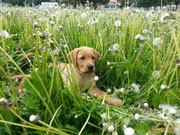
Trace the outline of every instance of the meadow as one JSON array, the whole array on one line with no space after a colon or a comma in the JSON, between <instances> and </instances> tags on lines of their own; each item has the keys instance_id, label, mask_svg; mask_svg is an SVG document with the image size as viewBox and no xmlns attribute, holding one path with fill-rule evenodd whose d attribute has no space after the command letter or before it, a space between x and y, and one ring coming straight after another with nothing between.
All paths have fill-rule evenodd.
<instances>
[{"instance_id":1,"label":"meadow","mask_svg":"<svg viewBox=\"0 0 180 135\"><path fill-rule=\"evenodd\" d=\"M59 9L47 9L25 8L13 7L11 8L1 7L0 26L0 135L15 135L26 134L30 135L45 134L55 135L56 134L110 135L180 135L180 112L179 108L180 102L180 11L168 11L164 8L160 10L151 9L147 10L131 8L118 9L114 10L72 9L65 8ZM70 92L64 83L61 77L61 72L57 66L52 67L48 67L48 64L58 62L68 62L67 55L71 50L81 46L88 46L93 48L100 53L100 58L96 66L96 74L99 78L96 85L101 89L107 92L113 97L119 98L123 100L123 106L117 107L104 103L103 98L96 98L86 93L81 93L75 86ZM24 90L18 90L19 80L12 77L15 75L23 75L31 73L31 78L26 78ZM29 52L34 52L35 55L22 62L19 60Z\"/></svg>"}]
</instances>

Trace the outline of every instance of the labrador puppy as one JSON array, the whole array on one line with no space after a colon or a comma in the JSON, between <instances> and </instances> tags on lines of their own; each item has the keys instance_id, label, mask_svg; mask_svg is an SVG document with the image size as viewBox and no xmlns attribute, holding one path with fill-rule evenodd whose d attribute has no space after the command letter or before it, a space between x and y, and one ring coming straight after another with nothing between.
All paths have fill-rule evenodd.
<instances>
[{"instance_id":1,"label":"labrador puppy","mask_svg":"<svg viewBox=\"0 0 180 135\"><path fill-rule=\"evenodd\" d=\"M96 83L94 80L95 74L95 66L100 56L99 53L92 48L86 47L82 47L72 50L68 55L68 57L70 62L69 64L65 63L59 63L58 66L60 68L62 75L62 77L67 86L71 89L72 83L75 83L76 87L83 91L88 89L89 93L92 95L93 95L98 98L102 96L105 96L105 101L110 104L115 106L119 106L122 104L122 100L109 97L108 94L101 90L97 88ZM24 87L24 82L25 80L22 75L20 76L14 76L14 78L22 79L20 84L19 89L25 88ZM30 75L26 75L26 77L30 77ZM53 66L53 64L50 64L50 66Z\"/></svg>"}]
</instances>

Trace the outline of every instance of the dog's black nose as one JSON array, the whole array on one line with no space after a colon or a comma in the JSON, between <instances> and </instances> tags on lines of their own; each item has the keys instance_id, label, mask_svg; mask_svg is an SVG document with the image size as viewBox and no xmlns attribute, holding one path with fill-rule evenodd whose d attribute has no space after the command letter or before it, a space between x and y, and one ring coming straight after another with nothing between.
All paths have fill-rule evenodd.
<instances>
[{"instance_id":1,"label":"dog's black nose","mask_svg":"<svg viewBox=\"0 0 180 135\"><path fill-rule=\"evenodd\" d=\"M90 71L94 70L93 69L93 65L88 65L89 72Z\"/></svg>"}]
</instances>

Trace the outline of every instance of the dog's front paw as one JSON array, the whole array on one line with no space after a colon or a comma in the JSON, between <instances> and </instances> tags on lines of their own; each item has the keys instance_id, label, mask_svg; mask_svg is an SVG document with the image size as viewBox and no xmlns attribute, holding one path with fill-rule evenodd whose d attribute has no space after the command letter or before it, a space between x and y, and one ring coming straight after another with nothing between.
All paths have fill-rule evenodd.
<instances>
[{"instance_id":1,"label":"dog's front paw","mask_svg":"<svg viewBox=\"0 0 180 135\"><path fill-rule=\"evenodd\" d=\"M112 98L108 98L106 99L107 103L108 103L114 106L121 106L122 104L122 100L120 99Z\"/></svg>"}]
</instances>

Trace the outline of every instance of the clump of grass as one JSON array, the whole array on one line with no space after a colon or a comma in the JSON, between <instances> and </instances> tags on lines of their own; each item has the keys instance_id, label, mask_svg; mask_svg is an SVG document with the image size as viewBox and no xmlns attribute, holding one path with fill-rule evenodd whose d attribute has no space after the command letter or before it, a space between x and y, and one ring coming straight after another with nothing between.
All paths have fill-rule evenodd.
<instances>
[{"instance_id":1,"label":"clump of grass","mask_svg":"<svg viewBox=\"0 0 180 135\"><path fill-rule=\"evenodd\" d=\"M128 133L147 134L173 134L173 129L178 125L175 121L179 116L179 78L180 78L179 69L180 60L179 37L180 32L178 28L180 27L179 12L169 11L141 11L133 9L94 11L96 10L54 9L14 8L1 8L0 31L4 30L8 32L10 36L8 38L1 36L0 41L0 128L0 134L66 134L124 134ZM107 104L103 104L103 98L96 99L92 96L80 93L76 87L73 87L71 93L61 78L61 71L57 65L57 61L63 62L67 62L67 55L70 50L82 46L87 46L92 47L100 52L101 56L96 69L96 74L100 77L97 83L98 87L105 91L108 91L111 96L123 99L123 107L114 107ZM25 89L18 91L18 87L19 81L12 79L12 76L19 74L25 75L31 73L31 78L26 78ZM29 58L24 62L19 61L27 52L35 52L34 57ZM49 63L53 63L56 66L48 67ZM29 119L32 114L34 119L30 122Z\"/></svg>"}]
</instances>

